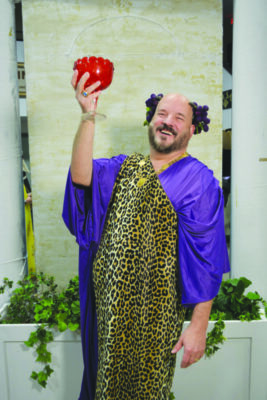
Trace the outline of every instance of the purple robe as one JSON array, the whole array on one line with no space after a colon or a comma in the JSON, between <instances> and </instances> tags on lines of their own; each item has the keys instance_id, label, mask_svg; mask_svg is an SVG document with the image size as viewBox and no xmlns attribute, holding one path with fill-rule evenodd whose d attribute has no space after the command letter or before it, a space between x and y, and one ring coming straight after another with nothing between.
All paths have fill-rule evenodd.
<instances>
[{"instance_id":1,"label":"purple robe","mask_svg":"<svg viewBox=\"0 0 267 400\"><path fill-rule=\"evenodd\" d=\"M186 306L193 306L197 303L210 300L217 295L222 279L222 274L230 270L224 230L223 197L222 191L217 180L206 166L193 157L188 156L173 164L159 175L159 179L178 216L178 247L180 274L180 286L182 293L182 303ZM63 212L63 219L69 230L76 238L79 248L79 273L81 317L81 331L84 365L84 373L79 400L94 400L97 370L97 325L94 294L92 279L92 266L100 241L109 202L116 177L126 156L121 155L108 159L93 160L93 169L92 184L90 188L85 188L73 184L69 173L66 188Z\"/></svg>"}]
</instances>

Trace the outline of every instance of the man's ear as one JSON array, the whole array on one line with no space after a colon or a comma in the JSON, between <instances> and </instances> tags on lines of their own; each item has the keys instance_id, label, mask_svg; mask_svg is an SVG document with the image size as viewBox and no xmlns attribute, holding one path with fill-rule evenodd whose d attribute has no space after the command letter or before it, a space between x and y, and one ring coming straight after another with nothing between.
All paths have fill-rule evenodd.
<instances>
[{"instance_id":1,"label":"man's ear","mask_svg":"<svg viewBox=\"0 0 267 400\"><path fill-rule=\"evenodd\" d=\"M194 133L195 129L195 125L191 125L190 132L190 139Z\"/></svg>"}]
</instances>

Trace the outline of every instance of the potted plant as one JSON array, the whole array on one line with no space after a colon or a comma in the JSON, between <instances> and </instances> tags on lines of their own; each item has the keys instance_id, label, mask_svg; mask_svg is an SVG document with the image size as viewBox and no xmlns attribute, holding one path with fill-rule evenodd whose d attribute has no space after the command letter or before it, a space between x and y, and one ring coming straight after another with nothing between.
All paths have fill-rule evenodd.
<instances>
[{"instance_id":1,"label":"potted plant","mask_svg":"<svg viewBox=\"0 0 267 400\"><path fill-rule=\"evenodd\" d=\"M52 356L50 351L48 351L47 344L54 340L54 335L55 329L62 333L68 329L73 332L79 331L80 327L79 285L77 276L70 280L66 289L59 291L54 277L41 273L38 275L30 275L19 281L16 288L11 294L10 301L4 316L0 316L0 324L37 324L35 329L31 333L27 341L24 342L26 346L35 348L37 354L36 361L44 365L39 372L33 371L31 377L39 383L42 387L46 387L48 378L53 372L51 365ZM0 285L0 293L12 288L13 282L5 278L1 287Z\"/></svg>"}]
</instances>

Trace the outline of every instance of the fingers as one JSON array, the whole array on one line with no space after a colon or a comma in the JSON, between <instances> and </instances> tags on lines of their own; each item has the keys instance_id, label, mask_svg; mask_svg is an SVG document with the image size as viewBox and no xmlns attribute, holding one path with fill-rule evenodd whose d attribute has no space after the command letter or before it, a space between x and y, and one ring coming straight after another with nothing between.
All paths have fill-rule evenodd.
<instances>
[{"instance_id":1,"label":"fingers","mask_svg":"<svg viewBox=\"0 0 267 400\"><path fill-rule=\"evenodd\" d=\"M99 81L96 82L89 86L85 88L85 90L88 94L91 93L100 86L101 82ZM88 80L89 75L89 73L87 78ZM101 91L97 92L100 93L100 92Z\"/></svg>"},{"instance_id":2,"label":"fingers","mask_svg":"<svg viewBox=\"0 0 267 400\"><path fill-rule=\"evenodd\" d=\"M180 351L183 346L182 341L183 340L179 340L172 350L171 353L174 354L175 354L179 351Z\"/></svg>"},{"instance_id":3,"label":"fingers","mask_svg":"<svg viewBox=\"0 0 267 400\"><path fill-rule=\"evenodd\" d=\"M77 81L78 74L78 70L75 70L72 77L71 81L71 85L72 85L74 89L76 89Z\"/></svg>"},{"instance_id":4,"label":"fingers","mask_svg":"<svg viewBox=\"0 0 267 400\"><path fill-rule=\"evenodd\" d=\"M71 80L71 84L76 91L77 94L79 94L85 91L89 94L93 92L94 92L95 89L100 86L101 82L99 81L98 81L87 87L86 88L84 87L86 82L90 76L90 75L87 71L85 74L84 73L77 84L78 72L78 70L75 70Z\"/></svg>"},{"instance_id":5,"label":"fingers","mask_svg":"<svg viewBox=\"0 0 267 400\"><path fill-rule=\"evenodd\" d=\"M86 73L82 75L82 76L77 84L77 91L82 92L84 89L85 84L90 75L87 71Z\"/></svg>"},{"instance_id":6,"label":"fingers","mask_svg":"<svg viewBox=\"0 0 267 400\"><path fill-rule=\"evenodd\" d=\"M187 353L185 350L181 364L181 368L186 368L193 364L197 362L202 358L203 354L201 353L192 353L188 351Z\"/></svg>"},{"instance_id":7,"label":"fingers","mask_svg":"<svg viewBox=\"0 0 267 400\"><path fill-rule=\"evenodd\" d=\"M92 111L96 111L97 104L97 100L101 92L99 91L93 92L100 86L101 82L100 81L94 82L92 85L85 87L86 82L90 76L90 75L87 71L80 79L78 83L77 80L78 76L78 72L79 71L75 70L71 80L71 84L74 89L76 94L76 98L81 108L83 113L91 112Z\"/></svg>"},{"instance_id":8,"label":"fingers","mask_svg":"<svg viewBox=\"0 0 267 400\"><path fill-rule=\"evenodd\" d=\"M87 71L85 74L82 75L82 76L79 81L80 82L77 82L78 74L78 70L75 70L73 75L72 78L71 83L73 87L76 91L77 93L77 91L81 93L83 90L85 84L90 75Z\"/></svg>"},{"instance_id":9,"label":"fingers","mask_svg":"<svg viewBox=\"0 0 267 400\"><path fill-rule=\"evenodd\" d=\"M185 347L181 364L181 368L186 368L193 364L201 359L204 353L204 352L197 351L197 352L191 349L186 349ZM174 347L171 352L173 354L175 354L181 350L184 345L183 341L183 337L181 335L181 337Z\"/></svg>"}]
</instances>

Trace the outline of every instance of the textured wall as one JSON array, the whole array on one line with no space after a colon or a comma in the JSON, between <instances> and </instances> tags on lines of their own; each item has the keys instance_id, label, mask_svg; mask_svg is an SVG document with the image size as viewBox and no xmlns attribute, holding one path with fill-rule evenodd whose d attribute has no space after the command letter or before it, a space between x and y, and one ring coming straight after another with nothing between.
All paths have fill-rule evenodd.
<instances>
[{"instance_id":1,"label":"textured wall","mask_svg":"<svg viewBox=\"0 0 267 400\"><path fill-rule=\"evenodd\" d=\"M103 92L99 101L99 110L108 115L108 120L97 123L95 151L95 156L111 156L119 153L148 152L146 128L142 127L145 115L144 100L152 93L179 91L201 104L209 104L211 121L209 133L193 137L188 151L208 165L219 179L221 175L221 138L222 48L222 9L221 0L97 0L23 0L23 14L27 95L34 216L36 239L37 265L40 270L55 272L60 282L65 283L77 270L77 246L61 221L61 213L65 181L69 163L73 138L80 118L80 110L74 98L70 84L73 62L76 58L86 55L103 56L112 60L115 66L114 80L111 86Z\"/></svg>"}]
</instances>

